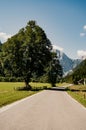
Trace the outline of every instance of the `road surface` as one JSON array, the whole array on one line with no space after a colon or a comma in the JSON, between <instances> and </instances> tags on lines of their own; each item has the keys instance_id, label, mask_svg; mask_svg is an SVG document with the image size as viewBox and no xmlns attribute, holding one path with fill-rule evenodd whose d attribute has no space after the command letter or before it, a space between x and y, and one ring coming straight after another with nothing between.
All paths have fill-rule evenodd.
<instances>
[{"instance_id":1,"label":"road surface","mask_svg":"<svg viewBox=\"0 0 86 130\"><path fill-rule=\"evenodd\" d=\"M12 104L12 105L4 107L0 109L0 130L86 130L86 108L85 108L73 99L64 91L46 90L45 90L41 92L25 99L18 102Z\"/></svg>"}]
</instances>

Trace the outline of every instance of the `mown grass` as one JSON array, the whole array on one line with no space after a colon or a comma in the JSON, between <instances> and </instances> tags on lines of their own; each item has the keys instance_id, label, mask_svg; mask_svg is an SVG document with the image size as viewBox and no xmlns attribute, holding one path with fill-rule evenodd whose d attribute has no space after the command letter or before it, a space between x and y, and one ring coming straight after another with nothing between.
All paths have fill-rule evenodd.
<instances>
[{"instance_id":1,"label":"mown grass","mask_svg":"<svg viewBox=\"0 0 86 130\"><path fill-rule=\"evenodd\" d=\"M25 86L24 85L24 83L18 83L20 82L15 83L7 82L0 82L0 107L4 106L5 105L9 104L20 99L24 98L33 94L37 93L39 91L17 91L16 88L21 87ZM44 83L31 83L29 84L33 87L32 88L43 88L44 86L49 87L50 87L50 84ZM32 89L34 90L36 89Z\"/></svg>"},{"instance_id":2,"label":"mown grass","mask_svg":"<svg viewBox=\"0 0 86 130\"><path fill-rule=\"evenodd\" d=\"M57 83L56 86L59 87L67 87L65 86L69 85L69 83L64 82L62 83Z\"/></svg>"},{"instance_id":3,"label":"mown grass","mask_svg":"<svg viewBox=\"0 0 86 130\"><path fill-rule=\"evenodd\" d=\"M68 88L69 90L68 89L68 94L69 94L75 99L79 102L84 106L86 107L86 85L74 85Z\"/></svg>"}]
</instances>

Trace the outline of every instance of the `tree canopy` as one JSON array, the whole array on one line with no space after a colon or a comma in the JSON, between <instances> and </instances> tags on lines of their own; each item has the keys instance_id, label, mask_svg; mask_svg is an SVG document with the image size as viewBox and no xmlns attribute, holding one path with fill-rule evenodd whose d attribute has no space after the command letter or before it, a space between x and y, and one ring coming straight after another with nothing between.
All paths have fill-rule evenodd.
<instances>
[{"instance_id":1,"label":"tree canopy","mask_svg":"<svg viewBox=\"0 0 86 130\"><path fill-rule=\"evenodd\" d=\"M28 84L35 73L36 77L38 77L42 76L45 72L45 68L49 67L50 63L53 59L51 49L52 51L52 45L50 41L47 37L43 29L37 25L35 21L29 21L26 27L19 30L20 31L9 39L3 45L1 50L1 46L0 48L1 52L0 59L0 68L3 68L0 70L3 70L3 76L8 77L23 77L23 78L25 82L27 87L29 86ZM59 69L60 67L59 61L57 66L53 67ZM59 75L59 74L60 73L56 74Z\"/></svg>"},{"instance_id":2,"label":"tree canopy","mask_svg":"<svg viewBox=\"0 0 86 130\"><path fill-rule=\"evenodd\" d=\"M61 78L63 74L63 71L58 59L57 55L54 51L52 54L52 60L51 60L49 69L48 73L48 77L49 81L53 87L55 87L55 83L59 81Z\"/></svg>"}]
</instances>

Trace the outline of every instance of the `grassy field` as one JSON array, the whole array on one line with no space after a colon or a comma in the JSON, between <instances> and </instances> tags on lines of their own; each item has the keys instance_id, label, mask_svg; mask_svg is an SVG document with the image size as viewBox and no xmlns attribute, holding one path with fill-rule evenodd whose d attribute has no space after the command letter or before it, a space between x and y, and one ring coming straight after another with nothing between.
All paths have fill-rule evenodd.
<instances>
[{"instance_id":1,"label":"grassy field","mask_svg":"<svg viewBox=\"0 0 86 130\"><path fill-rule=\"evenodd\" d=\"M24 83L19 83L21 82L16 83L6 82L0 82L0 107L4 106L5 105L9 104L20 99L24 98L33 94L37 93L39 91L18 91L14 89L16 88L25 86L24 85ZM40 88L48 86L46 87L50 87L50 84L46 83L31 83L29 84L33 87L31 88L36 88L40 87Z\"/></svg>"},{"instance_id":2,"label":"grassy field","mask_svg":"<svg viewBox=\"0 0 86 130\"><path fill-rule=\"evenodd\" d=\"M67 87L65 86L69 85L69 83L64 82L62 83L57 83L56 86L59 87Z\"/></svg>"},{"instance_id":3,"label":"grassy field","mask_svg":"<svg viewBox=\"0 0 86 130\"><path fill-rule=\"evenodd\" d=\"M36 93L40 91L18 91L14 89L16 88L25 86L24 85L24 83L16 82L18 83L14 82L16 83L10 82L0 82L0 107L4 106L5 105L9 104L13 102L26 97ZM69 94L79 102L86 107L86 85L74 85L70 87L69 86L68 94ZM33 87L31 88L40 88L40 89L44 87L45 89L46 87L49 88L52 86L50 84L46 83L31 83L29 84ZM60 84L56 84L56 86L65 86L69 84L65 83L62 83L64 84L58 83Z\"/></svg>"},{"instance_id":4,"label":"grassy field","mask_svg":"<svg viewBox=\"0 0 86 130\"><path fill-rule=\"evenodd\" d=\"M69 88L68 94L69 94L75 99L79 102L86 107L86 85L74 85L70 87Z\"/></svg>"}]
</instances>

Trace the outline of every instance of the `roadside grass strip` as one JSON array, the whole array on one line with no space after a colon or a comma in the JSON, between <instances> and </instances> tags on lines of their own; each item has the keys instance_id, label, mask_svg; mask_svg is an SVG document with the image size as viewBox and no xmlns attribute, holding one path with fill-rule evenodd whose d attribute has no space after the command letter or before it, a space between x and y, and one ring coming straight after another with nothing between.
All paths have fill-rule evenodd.
<instances>
[{"instance_id":1,"label":"roadside grass strip","mask_svg":"<svg viewBox=\"0 0 86 130\"><path fill-rule=\"evenodd\" d=\"M84 106L86 107L86 85L72 85L74 86L70 86L68 91L68 95L69 94L80 103Z\"/></svg>"},{"instance_id":2,"label":"roadside grass strip","mask_svg":"<svg viewBox=\"0 0 86 130\"><path fill-rule=\"evenodd\" d=\"M32 85L33 91L18 91L14 88L23 87L24 85L24 83L22 82L13 82L15 83L11 82L0 82L0 107L4 106L13 102L21 99L29 96L34 94L38 92L39 92L41 91L40 90L44 90L42 89L46 87L49 88L50 86L50 84L46 83L30 83L31 87ZM40 88L38 89L39 91L37 91L36 92L36 88Z\"/></svg>"}]
</instances>

